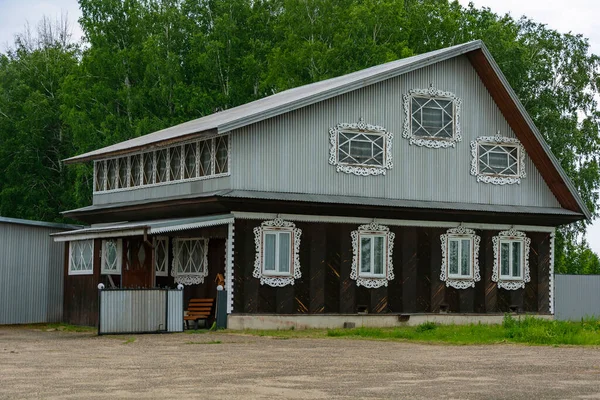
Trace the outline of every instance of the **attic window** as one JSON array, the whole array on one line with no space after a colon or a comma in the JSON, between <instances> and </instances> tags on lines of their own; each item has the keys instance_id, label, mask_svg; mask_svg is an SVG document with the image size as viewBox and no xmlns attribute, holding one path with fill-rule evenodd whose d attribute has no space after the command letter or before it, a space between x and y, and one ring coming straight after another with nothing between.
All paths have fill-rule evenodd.
<instances>
[{"instance_id":1,"label":"attic window","mask_svg":"<svg viewBox=\"0 0 600 400\"><path fill-rule=\"evenodd\" d=\"M490 183L499 185L520 183L522 178L526 177L524 166L525 151L519 141L515 138L501 137L499 135L492 137L480 137L475 141L471 142L472 159L471 174L477 177L478 182Z\"/></svg>"},{"instance_id":2,"label":"attic window","mask_svg":"<svg viewBox=\"0 0 600 400\"><path fill-rule=\"evenodd\" d=\"M94 193L113 191L177 182L212 178L230 175L230 140L229 135L178 144L157 149L111 159L95 161Z\"/></svg>"},{"instance_id":3,"label":"attic window","mask_svg":"<svg viewBox=\"0 0 600 400\"><path fill-rule=\"evenodd\" d=\"M337 171L361 176L374 175L385 175L387 170L391 169L393 165L391 152L392 148L393 134L389 132L383 127L366 124L362 118L356 123L341 123L330 129L330 152L329 163L336 166Z\"/></svg>"},{"instance_id":4,"label":"attic window","mask_svg":"<svg viewBox=\"0 0 600 400\"><path fill-rule=\"evenodd\" d=\"M452 93L438 90L431 85L428 89L413 89L403 96L405 113L403 137L409 139L411 144L433 148L440 148L455 147L457 142L461 141L460 123L461 100Z\"/></svg>"}]
</instances>

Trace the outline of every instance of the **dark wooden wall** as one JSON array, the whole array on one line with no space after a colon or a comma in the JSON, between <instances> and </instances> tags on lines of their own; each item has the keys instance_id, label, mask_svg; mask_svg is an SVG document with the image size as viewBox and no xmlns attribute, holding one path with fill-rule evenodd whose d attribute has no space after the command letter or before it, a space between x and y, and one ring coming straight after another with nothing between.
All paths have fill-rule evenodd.
<instances>
[{"instance_id":1,"label":"dark wooden wall","mask_svg":"<svg viewBox=\"0 0 600 400\"><path fill-rule=\"evenodd\" d=\"M101 240L94 240L93 265L93 275L68 275L69 255L69 244L65 242L64 286L63 318L64 322L77 325L84 325L93 326L97 325L98 317L98 290L97 286L100 281L100 268Z\"/></svg>"},{"instance_id":2,"label":"dark wooden wall","mask_svg":"<svg viewBox=\"0 0 600 400\"><path fill-rule=\"evenodd\" d=\"M307 313L354 313L365 308L370 313L438 313L442 309L457 313L495 313L508 312L513 305L523 312L549 313L549 287L550 235L546 233L526 233L532 240L529 258L531 280L524 289L509 291L497 288L497 284L491 281L493 262L492 238L498 231L477 230L477 234L481 236L479 259L481 279L473 288L459 290L445 285L439 278L442 258L440 235L446 232L444 228L390 227L395 236L393 254L393 263L395 279L389 282L387 287L372 289L357 286L355 281L350 278L352 252L350 231L357 229L358 225L325 223L295 223L302 231L300 250L301 278L296 280L294 285L277 288L260 284L259 279L253 277L255 250L253 228L260 225L259 220L235 220L234 272L234 313L273 313L284 314Z\"/></svg>"}]
</instances>

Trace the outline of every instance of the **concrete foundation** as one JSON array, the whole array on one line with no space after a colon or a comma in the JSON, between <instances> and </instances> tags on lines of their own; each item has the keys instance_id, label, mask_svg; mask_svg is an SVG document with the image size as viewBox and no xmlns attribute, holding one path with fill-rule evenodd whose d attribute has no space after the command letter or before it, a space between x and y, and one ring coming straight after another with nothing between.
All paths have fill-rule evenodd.
<instances>
[{"instance_id":1,"label":"concrete foundation","mask_svg":"<svg viewBox=\"0 0 600 400\"><path fill-rule=\"evenodd\" d=\"M419 325L425 322L431 322L443 324L470 324L474 323L491 324L501 324L505 314L389 314L385 315L349 314L315 315L316 314L294 315L242 314L230 314L228 318L228 329L237 330L243 330L247 329L258 330L314 329L329 329L344 328L344 325L349 326L354 323L356 327L373 327L384 328ZM534 317L549 319L554 319L553 315L536 315ZM516 318L525 314L514 314Z\"/></svg>"}]
</instances>

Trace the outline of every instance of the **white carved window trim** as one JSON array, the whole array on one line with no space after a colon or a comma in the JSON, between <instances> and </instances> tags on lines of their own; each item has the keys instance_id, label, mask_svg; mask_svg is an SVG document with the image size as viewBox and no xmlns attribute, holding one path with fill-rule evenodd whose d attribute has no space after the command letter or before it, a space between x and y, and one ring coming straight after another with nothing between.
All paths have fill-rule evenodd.
<instances>
[{"instance_id":1,"label":"white carved window trim","mask_svg":"<svg viewBox=\"0 0 600 400\"><path fill-rule=\"evenodd\" d=\"M154 238L154 260L155 276L160 277L168 277L168 263L169 255L168 251L169 247L169 238L165 236L159 236ZM159 249L163 250L165 255L163 260L159 263L158 255Z\"/></svg>"},{"instance_id":2,"label":"white carved window trim","mask_svg":"<svg viewBox=\"0 0 600 400\"><path fill-rule=\"evenodd\" d=\"M440 277L440 281L445 282L447 287L452 287L458 289L465 289L471 287L475 287L475 283L481 280L478 256L479 256L480 238L474 230L458 226L460 227L450 229L444 234L440 235L442 254L442 261ZM451 240L461 240L466 239L471 240L470 271L469 277L451 276L449 270L450 266L449 259L449 248Z\"/></svg>"},{"instance_id":3,"label":"white carved window trim","mask_svg":"<svg viewBox=\"0 0 600 400\"><path fill-rule=\"evenodd\" d=\"M202 284L205 278L208 274L208 245L209 239L203 238L173 238L173 261L171 271L171 275L176 283L180 283L186 285ZM200 265L194 265L191 258L183 259L181 253L185 244L194 246L192 250L197 250L203 252L200 256ZM183 271L189 266L189 271L185 272Z\"/></svg>"},{"instance_id":4,"label":"white carved window trim","mask_svg":"<svg viewBox=\"0 0 600 400\"><path fill-rule=\"evenodd\" d=\"M71 241L69 244L69 275L93 275L94 241L92 240L80 240L78 241ZM86 248L89 249L89 259L85 259L84 255Z\"/></svg>"},{"instance_id":5,"label":"white carved window trim","mask_svg":"<svg viewBox=\"0 0 600 400\"><path fill-rule=\"evenodd\" d=\"M353 252L353 257L350 278L356 281L357 286L363 286L367 288L378 288L382 286L388 286L388 282L394 279L392 256L395 234L390 231L388 227L373 222L369 224L359 226L357 230L351 232L351 236ZM361 237L384 237L384 273L378 276L361 273L360 269L361 259Z\"/></svg>"},{"instance_id":6,"label":"white carved window trim","mask_svg":"<svg viewBox=\"0 0 600 400\"><path fill-rule=\"evenodd\" d=\"M116 192L145 187L161 186L174 183L209 179L223 177L231 175L231 140L230 135L222 135L214 137L183 142L170 146L160 147L150 151L134 152L126 156L94 161L94 193ZM185 163L186 145L196 145L194 170L190 172ZM173 152L179 152L179 179L174 178L172 171L171 158ZM203 150L210 158L210 166L205 170L200 164ZM162 175L157 171L159 154L164 156L165 170ZM131 163L135 158L139 162L138 179L131 177L134 170ZM126 165L126 176L120 176L118 166ZM152 167L151 173L145 169L147 159L151 161L148 165ZM221 152L221 158L217 159L219 155L216 150L226 148L226 153ZM113 180L109 181L109 173L115 172Z\"/></svg>"},{"instance_id":7,"label":"white carved window trim","mask_svg":"<svg viewBox=\"0 0 600 400\"><path fill-rule=\"evenodd\" d=\"M461 128L460 121L462 104L462 100L454 94L450 92L443 91L436 89L432 83L428 89L411 89L408 93L403 95L404 115L404 124L403 137L409 140L409 144L431 148L444 148L455 147L457 142L462 141ZM453 135L449 138L438 137L414 136L412 129L412 117L413 113L412 106L412 99L415 97L422 97L452 101L453 107Z\"/></svg>"},{"instance_id":8,"label":"white carved window trim","mask_svg":"<svg viewBox=\"0 0 600 400\"><path fill-rule=\"evenodd\" d=\"M294 223L277 218L273 220L262 222L260 226L254 228L256 256L254 266L253 277L260 279L261 286L265 284L274 287L282 287L288 285L294 285L295 279L301 278L301 273L299 255L300 240L302 231L298 228L296 228ZM274 232L289 232L291 237L290 254L290 268L289 273L282 274L264 270L264 265L265 261L264 256L264 242L265 233L272 233Z\"/></svg>"},{"instance_id":9,"label":"white carved window trim","mask_svg":"<svg viewBox=\"0 0 600 400\"><path fill-rule=\"evenodd\" d=\"M520 184L522 179L526 177L525 166L525 150L519 140L515 138L497 136L478 137L475 141L471 141L471 153L472 157L471 164L471 175L476 176L478 182L490 183L498 185L513 184ZM497 146L516 147L518 152L517 159L518 174L500 174L484 173L480 172L480 155L479 153L480 145L490 145Z\"/></svg>"},{"instance_id":10,"label":"white carved window trim","mask_svg":"<svg viewBox=\"0 0 600 400\"><path fill-rule=\"evenodd\" d=\"M389 132L383 127L374 125L366 124L361 117L357 123L341 123L330 129L329 134L330 146L329 163L336 167L336 171L360 176L379 175L385 175L387 170L393 168L392 155L393 133ZM340 133L376 135L382 137L383 141L382 152L383 150L383 160L381 165L371 165L348 163L343 163L339 161L339 155Z\"/></svg>"},{"instance_id":11,"label":"white carved window trim","mask_svg":"<svg viewBox=\"0 0 600 400\"><path fill-rule=\"evenodd\" d=\"M503 231L492 238L494 254L494 260L492 276L492 281L497 282L498 288L502 288L508 290L524 289L526 283L530 282L529 254L531 239L527 237L524 232L516 231L514 228L507 231ZM521 249L522 253L521 262L521 277L516 278L501 276L500 260L501 254L501 243L510 243L517 242L521 242ZM509 258L509 266L511 260Z\"/></svg>"},{"instance_id":12,"label":"white carved window trim","mask_svg":"<svg viewBox=\"0 0 600 400\"><path fill-rule=\"evenodd\" d=\"M101 266L101 274L110 275L120 275L122 268L122 239L106 239L102 241ZM109 251L109 247L113 247L116 252L116 258L111 264L108 255Z\"/></svg>"}]
</instances>

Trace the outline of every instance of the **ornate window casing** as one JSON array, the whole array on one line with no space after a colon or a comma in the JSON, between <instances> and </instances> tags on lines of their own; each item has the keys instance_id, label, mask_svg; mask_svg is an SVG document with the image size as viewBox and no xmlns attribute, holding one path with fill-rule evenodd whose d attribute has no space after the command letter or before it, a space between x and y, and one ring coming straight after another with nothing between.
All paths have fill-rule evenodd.
<instances>
[{"instance_id":1,"label":"ornate window casing","mask_svg":"<svg viewBox=\"0 0 600 400\"><path fill-rule=\"evenodd\" d=\"M330 146L329 164L336 166L336 171L362 176L377 175L385 175L387 170L393 168L392 157L392 150L393 134L380 126L366 124L361 117L358 123L340 123L329 130Z\"/></svg>"},{"instance_id":2,"label":"ornate window casing","mask_svg":"<svg viewBox=\"0 0 600 400\"><path fill-rule=\"evenodd\" d=\"M471 143L472 162L471 163L471 175L477 176L477 181L499 185L512 184L520 184L522 179L526 177L525 167L525 151L519 140L515 138L497 136L479 137Z\"/></svg>"},{"instance_id":3,"label":"ornate window casing","mask_svg":"<svg viewBox=\"0 0 600 400\"><path fill-rule=\"evenodd\" d=\"M69 244L69 275L89 275L93 274L93 260L94 240L80 240L78 241L71 241Z\"/></svg>"},{"instance_id":4,"label":"ornate window casing","mask_svg":"<svg viewBox=\"0 0 600 400\"><path fill-rule=\"evenodd\" d=\"M358 230L352 231L351 236L353 252L353 257L350 278L356 281L357 286L363 286L369 288L378 288L382 286L388 286L388 282L394 279L392 256L395 234L387 227L374 222L369 224L359 226Z\"/></svg>"},{"instance_id":5,"label":"ornate window casing","mask_svg":"<svg viewBox=\"0 0 600 400\"><path fill-rule=\"evenodd\" d=\"M492 238L494 253L494 260L492 276L492 281L497 282L498 288L502 288L508 290L514 290L524 288L526 283L530 282L529 255L531 239L526 237L525 233L510 229L511 230L501 232Z\"/></svg>"},{"instance_id":6,"label":"ornate window casing","mask_svg":"<svg viewBox=\"0 0 600 400\"><path fill-rule=\"evenodd\" d=\"M154 260L155 276L160 277L164 277L168 276L168 248L169 238L167 237L160 236L154 238Z\"/></svg>"},{"instance_id":7,"label":"ornate window casing","mask_svg":"<svg viewBox=\"0 0 600 400\"><path fill-rule=\"evenodd\" d=\"M294 223L277 218L273 220L264 222L253 230L255 237L256 254L253 275L256 278L260 279L261 286L265 284L275 287L282 287L288 285L294 285L295 279L301 278L301 274L299 256L299 251L301 234L301 230L295 227Z\"/></svg>"},{"instance_id":8,"label":"ornate window casing","mask_svg":"<svg viewBox=\"0 0 600 400\"><path fill-rule=\"evenodd\" d=\"M150 151L134 153L130 155L114 158L94 161L94 193L125 190L172 183L221 177L230 175L231 142L229 134L211 138L182 143Z\"/></svg>"},{"instance_id":9,"label":"ornate window casing","mask_svg":"<svg viewBox=\"0 0 600 400\"><path fill-rule=\"evenodd\" d=\"M403 137L409 139L411 145L416 145L431 148L442 148L455 147L457 142L462 140L460 124L460 119L462 100L452 93L439 90L432 85L427 89L413 89L403 96L405 113Z\"/></svg>"},{"instance_id":10,"label":"ornate window casing","mask_svg":"<svg viewBox=\"0 0 600 400\"><path fill-rule=\"evenodd\" d=\"M102 241L101 266L101 274L112 275L120 275L122 268L122 239L106 239Z\"/></svg>"},{"instance_id":11,"label":"ornate window casing","mask_svg":"<svg viewBox=\"0 0 600 400\"><path fill-rule=\"evenodd\" d=\"M471 287L475 287L475 283L481 280L478 257L480 244L480 238L474 230L460 226L448 230L447 233L440 236L442 253L442 260L440 280L446 283L446 287L453 287L457 289L465 289Z\"/></svg>"},{"instance_id":12,"label":"ornate window casing","mask_svg":"<svg viewBox=\"0 0 600 400\"><path fill-rule=\"evenodd\" d=\"M173 262L171 271L171 275L175 278L175 282L185 285L202 284L205 278L208 274L208 244L209 240L204 238L175 238L173 241Z\"/></svg>"}]
</instances>

